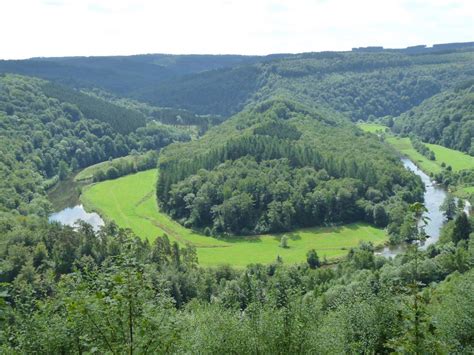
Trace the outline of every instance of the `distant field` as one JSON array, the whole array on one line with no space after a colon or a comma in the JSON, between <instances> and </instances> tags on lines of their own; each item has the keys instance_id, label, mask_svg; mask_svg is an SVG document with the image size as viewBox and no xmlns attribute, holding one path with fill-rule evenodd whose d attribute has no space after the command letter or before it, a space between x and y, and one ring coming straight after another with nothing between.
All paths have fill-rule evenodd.
<instances>
[{"instance_id":1,"label":"distant field","mask_svg":"<svg viewBox=\"0 0 474 355\"><path fill-rule=\"evenodd\" d=\"M428 173L437 173L442 171L443 169L441 165L444 161L446 165L450 165L454 171L458 171L466 169L474 169L474 157L456 150L451 149L438 145L425 143L435 154L436 160L432 161L423 156L414 149L409 138L401 138L393 136L388 132L386 140L389 143L396 149L416 163L421 169ZM358 125L363 131L374 133L381 132L385 132L387 127L377 124L364 123Z\"/></svg>"},{"instance_id":2,"label":"distant field","mask_svg":"<svg viewBox=\"0 0 474 355\"><path fill-rule=\"evenodd\" d=\"M372 133L383 132L385 132L388 128L389 127L380 124L370 123L360 123L362 124L358 124L358 127L362 129L364 131Z\"/></svg>"},{"instance_id":3,"label":"distant field","mask_svg":"<svg viewBox=\"0 0 474 355\"><path fill-rule=\"evenodd\" d=\"M244 267L250 263L269 263L275 260L278 255L282 257L285 263L293 263L305 261L307 250L314 248L322 259L325 255L330 260L346 255L349 248L357 246L360 241L370 241L377 245L382 244L388 239L385 231L363 224L353 224L335 228L318 228L302 229L286 234L290 237L288 250L279 247L280 235L270 235L250 237L236 237L232 240L221 240L199 234L180 225L158 210L155 194L157 171L154 169L127 176L114 180L106 181L85 187L81 199L87 208L97 211L104 217L114 220L119 226L131 228L138 236L152 240L166 232L171 240L176 240L182 244L191 243L197 247L199 261L201 265L211 266L222 264L229 264L239 267Z\"/></svg>"}]
</instances>

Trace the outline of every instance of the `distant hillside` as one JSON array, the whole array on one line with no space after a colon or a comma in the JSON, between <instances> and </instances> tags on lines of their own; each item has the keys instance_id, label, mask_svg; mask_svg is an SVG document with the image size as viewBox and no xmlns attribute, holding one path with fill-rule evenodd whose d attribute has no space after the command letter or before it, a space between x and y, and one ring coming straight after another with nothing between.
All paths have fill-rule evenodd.
<instances>
[{"instance_id":1,"label":"distant hillside","mask_svg":"<svg viewBox=\"0 0 474 355\"><path fill-rule=\"evenodd\" d=\"M474 52L457 52L449 54L430 54L418 56L412 56L400 53L382 52L380 53L350 53L332 54L326 58L311 58L288 59L266 64L268 71L267 85L259 92L263 96L268 96L275 92L283 92L313 107L326 107L343 114L354 121L372 118L380 118L388 115L396 116L418 105L426 99L442 91L453 88L461 82L474 77Z\"/></svg>"},{"instance_id":2,"label":"distant hillside","mask_svg":"<svg viewBox=\"0 0 474 355\"><path fill-rule=\"evenodd\" d=\"M170 55L149 55L102 57L40 58L22 61L0 61L0 72L10 72L41 77L74 88L98 88L119 95L158 106L187 109L199 114L212 114L227 117L238 112L248 103L261 101L279 94L293 97L309 106L341 113L354 121L387 116L397 116L420 104L424 100L445 90L452 89L462 81L474 77L474 56L473 45L468 44L447 44L427 48L420 46L400 50L373 48L355 50L351 52L328 52L259 56L223 56L201 55L176 56Z\"/></svg>"},{"instance_id":3,"label":"distant hillside","mask_svg":"<svg viewBox=\"0 0 474 355\"><path fill-rule=\"evenodd\" d=\"M461 85L454 90L443 92L428 99L418 106L396 118L394 121L393 131L403 135L407 135L413 133L419 136L424 142L440 144L446 147L456 149L474 155L474 80Z\"/></svg>"},{"instance_id":4,"label":"distant hillside","mask_svg":"<svg viewBox=\"0 0 474 355\"><path fill-rule=\"evenodd\" d=\"M200 114L218 114L226 116L239 112L252 97L252 95L262 87L263 82L261 76L263 72L259 65L251 65L232 68L214 70L192 75L184 76L174 80L170 80L150 88L137 91L134 96L158 106L166 106L180 108L184 108Z\"/></svg>"},{"instance_id":5,"label":"distant hillside","mask_svg":"<svg viewBox=\"0 0 474 355\"><path fill-rule=\"evenodd\" d=\"M92 57L35 58L26 60L0 61L0 73L15 73L34 76L58 82L62 84L77 88L87 88L98 87L124 96L133 96L135 91L153 87L165 81L178 78L182 76L199 72L255 63L264 57L252 57L233 55L214 56L210 55L188 55L178 56L157 54L156 55L116 56Z\"/></svg>"},{"instance_id":6,"label":"distant hillside","mask_svg":"<svg viewBox=\"0 0 474 355\"><path fill-rule=\"evenodd\" d=\"M47 82L42 86L42 90L46 96L58 99L61 102L65 102L76 105L86 118L93 119L107 123L116 131L120 133L126 134L134 131L138 128L146 125L146 119L144 115L138 111L119 106L98 98L88 95L67 87L50 82Z\"/></svg>"}]
</instances>

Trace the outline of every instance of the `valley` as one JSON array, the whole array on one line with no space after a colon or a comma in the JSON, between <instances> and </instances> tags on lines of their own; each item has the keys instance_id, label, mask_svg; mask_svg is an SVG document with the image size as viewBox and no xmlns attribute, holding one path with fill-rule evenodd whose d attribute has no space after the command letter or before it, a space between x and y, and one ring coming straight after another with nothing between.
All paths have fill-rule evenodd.
<instances>
[{"instance_id":1,"label":"valley","mask_svg":"<svg viewBox=\"0 0 474 355\"><path fill-rule=\"evenodd\" d=\"M393 354L469 354L474 352L474 217L470 208L474 200L474 42L400 48L356 47L351 50L278 54L262 56L149 54L125 56L35 58L23 60L0 60L0 353L100 354Z\"/></svg>"}]
</instances>

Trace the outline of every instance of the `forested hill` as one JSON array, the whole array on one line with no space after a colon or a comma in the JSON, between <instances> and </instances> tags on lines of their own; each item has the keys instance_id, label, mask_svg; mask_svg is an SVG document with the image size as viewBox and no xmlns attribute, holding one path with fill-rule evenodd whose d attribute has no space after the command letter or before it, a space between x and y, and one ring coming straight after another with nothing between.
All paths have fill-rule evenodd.
<instances>
[{"instance_id":1,"label":"forested hill","mask_svg":"<svg viewBox=\"0 0 474 355\"><path fill-rule=\"evenodd\" d=\"M459 53L412 56L395 53L353 53L333 54L328 58L305 58L279 61L268 65L269 69L268 85L260 91L263 96L279 90L291 93L307 104L323 105L343 114L354 121L383 117L389 115L396 116L419 104L424 100L463 81L474 76L474 52L459 52Z\"/></svg>"},{"instance_id":2,"label":"forested hill","mask_svg":"<svg viewBox=\"0 0 474 355\"><path fill-rule=\"evenodd\" d=\"M419 104L424 100L444 90L453 88L459 83L474 76L472 65L474 61L474 52L456 51L452 53L437 53L422 55L410 55L402 53L384 52L379 53L337 52L310 53L265 60L257 63L206 71L173 78L145 86L128 94L138 99L155 105L185 108L201 114L218 114L226 116L236 113L249 103L259 101L277 94L289 95L308 105L313 105L341 113L353 121L384 117L388 115L396 116Z\"/></svg>"},{"instance_id":3,"label":"forested hill","mask_svg":"<svg viewBox=\"0 0 474 355\"><path fill-rule=\"evenodd\" d=\"M196 113L230 116L238 112L248 103L257 102L277 94L288 94L306 104L338 112L355 121L399 115L418 105L424 100L445 90L452 89L461 82L474 76L474 55L473 46L440 47L436 50L389 50L341 52L329 52L273 55L262 57L230 56L195 56L145 55L121 57L38 58L22 61L0 61L0 72L11 72L41 77L75 88L99 88L124 97L128 97L154 105L191 110Z\"/></svg>"},{"instance_id":4,"label":"forested hill","mask_svg":"<svg viewBox=\"0 0 474 355\"><path fill-rule=\"evenodd\" d=\"M314 110L284 99L274 99L248 108L219 126L211 130L198 141L170 146L163 151L159 161L160 174L157 193L160 203L165 211L188 227L207 228L216 236L224 233L239 234L275 232L289 230L298 226L312 226L330 223L344 223L363 220L384 227L390 224L390 229L397 232L404 221L395 211L404 209L407 203L421 199L423 189L419 180L403 168L396 154L377 140L375 136L364 134L347 121L323 116Z\"/></svg>"},{"instance_id":5,"label":"forested hill","mask_svg":"<svg viewBox=\"0 0 474 355\"><path fill-rule=\"evenodd\" d=\"M7 72L35 76L75 87L99 87L122 95L129 94L138 89L155 85L165 80L203 71L255 63L262 58L256 57L234 55L177 55L151 54L149 55L119 56L85 57L34 58L27 60L20 60L0 61L0 72Z\"/></svg>"},{"instance_id":6,"label":"forested hill","mask_svg":"<svg viewBox=\"0 0 474 355\"><path fill-rule=\"evenodd\" d=\"M147 123L142 114L69 89L60 88L55 85L40 79L15 75L2 75L0 79L0 211L23 215L34 214L45 216L49 211L49 203L45 197L45 190L64 178L73 171L112 158L127 155L133 151L140 152L158 149L174 141L190 139L190 135L183 130L154 122Z\"/></svg>"},{"instance_id":7,"label":"forested hill","mask_svg":"<svg viewBox=\"0 0 474 355\"><path fill-rule=\"evenodd\" d=\"M466 152L474 156L474 80L463 83L453 90L446 91L436 95L426 100L420 105L403 114L395 119L392 129L394 132L406 135L413 133L419 136L424 142L440 144L444 146Z\"/></svg>"}]
</instances>

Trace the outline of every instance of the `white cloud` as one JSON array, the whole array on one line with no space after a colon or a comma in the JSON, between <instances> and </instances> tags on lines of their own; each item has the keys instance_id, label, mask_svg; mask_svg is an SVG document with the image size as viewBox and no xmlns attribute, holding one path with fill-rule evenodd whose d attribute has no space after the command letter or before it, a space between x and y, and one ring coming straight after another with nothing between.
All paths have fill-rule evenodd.
<instances>
[{"instance_id":1,"label":"white cloud","mask_svg":"<svg viewBox=\"0 0 474 355\"><path fill-rule=\"evenodd\" d=\"M35 56L102 55L148 53L228 53L259 54L329 50L347 50L354 46L381 45L388 47L402 47L410 45L474 40L474 2L470 0L357 0L199 0L3 0L0 4L0 32L2 36L0 48L0 58L23 58Z\"/></svg>"}]
</instances>

